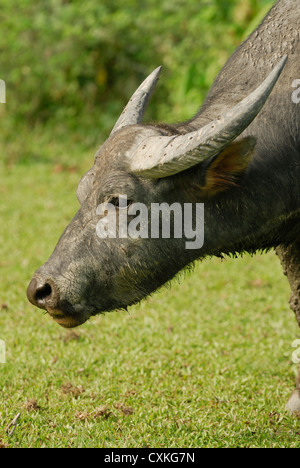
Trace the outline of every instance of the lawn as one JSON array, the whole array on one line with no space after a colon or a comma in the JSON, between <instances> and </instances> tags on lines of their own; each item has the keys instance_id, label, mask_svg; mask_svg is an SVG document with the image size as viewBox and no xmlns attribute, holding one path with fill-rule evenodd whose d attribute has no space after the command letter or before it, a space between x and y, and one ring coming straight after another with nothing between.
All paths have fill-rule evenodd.
<instances>
[{"instance_id":1,"label":"lawn","mask_svg":"<svg viewBox=\"0 0 300 468\"><path fill-rule=\"evenodd\" d=\"M0 185L1 205L0 261L1 273L0 296L0 338L6 343L6 364L0 364L0 444L5 447L299 447L300 420L286 413L285 405L295 384L296 365L292 363L292 342L300 336L294 317L288 307L289 288L275 253L227 260L212 259L196 264L194 270L175 279L170 287L164 288L138 306L131 307L127 313L113 313L95 317L78 329L68 330L61 328L49 317L29 304L26 298L26 287L33 273L50 255L61 232L78 208L75 192L80 175L91 166L93 156L74 141L73 146L61 144L36 147L36 161L1 165ZM13 435L8 436L4 429L19 412L20 416Z\"/></svg>"}]
</instances>

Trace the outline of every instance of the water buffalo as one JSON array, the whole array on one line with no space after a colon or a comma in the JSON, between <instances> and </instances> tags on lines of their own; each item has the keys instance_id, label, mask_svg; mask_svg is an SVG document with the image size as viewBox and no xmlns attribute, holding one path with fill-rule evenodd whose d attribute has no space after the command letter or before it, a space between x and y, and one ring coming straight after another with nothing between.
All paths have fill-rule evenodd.
<instances>
[{"instance_id":1,"label":"water buffalo","mask_svg":"<svg viewBox=\"0 0 300 468\"><path fill-rule=\"evenodd\" d=\"M262 23L234 53L216 79L203 105L195 117L187 122L174 125L162 124L141 124L144 112L159 77L160 69L155 70L135 92L106 141L97 152L93 166L80 181L77 194L81 207L62 235L51 257L34 275L27 292L29 301L38 307L46 310L63 327L72 327L82 324L92 315L126 307L139 301L172 278L176 273L195 260L206 256L276 249L292 288L291 306L300 325L300 110L299 100L300 56L299 34L300 12L298 0L278 0ZM186 248L186 236L120 236L98 235L99 220L103 220L109 210L99 211L99 205L114 206L116 219L125 219L128 224L132 218L131 205L139 203L147 207L163 203L168 205L205 204L204 245L199 248ZM289 409L300 412L300 377L296 389L290 400ZM191 224L195 229L196 221L194 213ZM120 194L127 200L120 204Z\"/></svg>"}]
</instances>

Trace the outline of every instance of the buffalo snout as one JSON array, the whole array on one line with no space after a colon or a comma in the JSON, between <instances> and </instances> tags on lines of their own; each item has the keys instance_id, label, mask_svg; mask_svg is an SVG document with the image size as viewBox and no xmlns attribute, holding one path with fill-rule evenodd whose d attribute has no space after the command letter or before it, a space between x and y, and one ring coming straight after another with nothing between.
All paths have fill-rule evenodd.
<instances>
[{"instance_id":1,"label":"buffalo snout","mask_svg":"<svg viewBox=\"0 0 300 468\"><path fill-rule=\"evenodd\" d=\"M53 282L43 280L39 278L34 277L31 281L28 287L27 292L27 297L30 302L35 306L41 309L48 310L48 308L55 309L58 303L59 297L59 293Z\"/></svg>"},{"instance_id":2,"label":"buffalo snout","mask_svg":"<svg viewBox=\"0 0 300 468\"><path fill-rule=\"evenodd\" d=\"M29 285L27 291L27 299L35 306L48 312L49 314L57 323L66 328L73 328L83 323L86 319L86 317L81 317L81 314L76 313L71 305L66 301L61 299L59 290L53 280L48 278L45 280L38 276L34 276Z\"/></svg>"}]
</instances>

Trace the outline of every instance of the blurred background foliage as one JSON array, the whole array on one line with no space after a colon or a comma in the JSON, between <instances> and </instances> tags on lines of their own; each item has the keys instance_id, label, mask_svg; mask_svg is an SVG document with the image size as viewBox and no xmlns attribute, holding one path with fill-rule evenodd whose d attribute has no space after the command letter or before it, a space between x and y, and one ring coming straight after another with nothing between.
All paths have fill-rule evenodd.
<instances>
[{"instance_id":1,"label":"blurred background foliage","mask_svg":"<svg viewBox=\"0 0 300 468\"><path fill-rule=\"evenodd\" d=\"M70 138L86 147L94 147L102 137L106 137L129 97L143 79L158 65L163 65L163 74L147 114L147 120L180 121L189 118L196 113L216 75L234 50L259 23L274 2L270 0L87 0L20 0L17 5L9 0L1 0L0 19L1 28L0 43L0 76L7 84L7 104L0 106L2 133L1 151L5 162L13 163L37 159L32 148L34 138L38 147L55 140L66 142Z\"/></svg>"}]
</instances>

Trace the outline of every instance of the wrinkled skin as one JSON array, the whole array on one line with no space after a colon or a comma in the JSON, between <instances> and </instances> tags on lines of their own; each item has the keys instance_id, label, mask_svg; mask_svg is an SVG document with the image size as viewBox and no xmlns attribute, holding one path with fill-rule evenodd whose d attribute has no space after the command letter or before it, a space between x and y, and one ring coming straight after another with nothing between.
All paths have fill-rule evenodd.
<instances>
[{"instance_id":1,"label":"wrinkled skin","mask_svg":"<svg viewBox=\"0 0 300 468\"><path fill-rule=\"evenodd\" d=\"M185 239L142 239L103 239L97 238L96 225L100 218L96 213L97 205L121 194L126 194L129 201L141 202L148 206L152 203L162 200L169 202L178 201L178 191L175 184L170 188L170 181L141 179L129 174L124 168L124 152L130 151L130 141L142 131L139 126L121 130L107 141L96 155L94 167L82 179L78 187L78 197L81 201L81 208L63 234L52 256L36 273L35 277L39 282L49 284L57 293L47 303L46 309L58 323L66 327L72 327L81 324L94 314L126 307L137 302L169 280L182 268L192 260L190 253L182 245ZM163 132L153 128L153 134L160 134ZM178 265L178 255L182 257ZM128 133L133 134L129 140ZM173 255L177 261L172 262Z\"/></svg>"}]
</instances>

